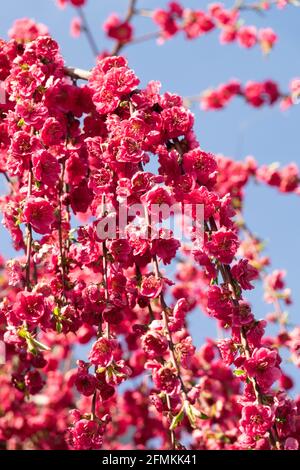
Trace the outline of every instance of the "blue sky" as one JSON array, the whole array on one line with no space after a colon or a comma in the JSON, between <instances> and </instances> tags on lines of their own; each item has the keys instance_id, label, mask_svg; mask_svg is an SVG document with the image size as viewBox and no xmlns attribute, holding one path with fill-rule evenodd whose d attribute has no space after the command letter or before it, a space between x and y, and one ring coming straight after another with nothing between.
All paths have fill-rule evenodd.
<instances>
[{"instance_id":1,"label":"blue sky","mask_svg":"<svg viewBox=\"0 0 300 470\"><path fill-rule=\"evenodd\" d=\"M214 32L192 41L187 41L180 35L158 48L154 40L140 45L134 45L125 50L130 65L145 84L150 80L161 80L164 91L176 92L184 96L195 95L202 90L233 78L243 81L274 78L285 91L291 78L300 76L299 40L300 36L300 8L288 7L282 11L275 9L260 17L253 12L243 12L247 24L255 24L260 27L272 27L279 36L279 42L268 57L263 57L259 47L247 51L235 45L219 46L218 33ZM195 107L197 134L203 149L237 158L252 155L261 163L279 162L283 165L292 161L299 162L299 128L300 104L284 113L277 107L259 110L253 109L236 99L225 111L206 113ZM251 229L267 241L267 253L271 256L274 268L283 268L288 271L287 282L293 293L294 304L290 310L292 322L299 322L300 289L300 249L299 197L292 195L280 195L273 189L251 184L247 190L246 207L246 218ZM47 24L51 33L60 45L67 64L84 68L92 68L94 60L85 38L74 40L69 35L70 20L74 15L74 9L69 7L62 11L57 9L54 0L10 0L1 11L0 36L6 38L7 31L15 18L28 17ZM111 11L124 13L128 0L88 0L87 14L100 50L111 48L112 43L104 38L102 23ZM192 316L192 328L196 342L201 342L205 337L216 333L215 324L197 313ZM257 319L261 318L269 309L262 301L262 290L260 286L251 297ZM0 251L7 258L14 254L5 230L0 227L1 242ZM155 30L150 20L146 18L133 21L138 35ZM164 7L168 2L155 0L139 0L138 5L145 8ZM204 8L208 3L200 0L183 0L182 5L193 8ZM230 6L231 2L225 1L225 5Z\"/></svg>"}]
</instances>

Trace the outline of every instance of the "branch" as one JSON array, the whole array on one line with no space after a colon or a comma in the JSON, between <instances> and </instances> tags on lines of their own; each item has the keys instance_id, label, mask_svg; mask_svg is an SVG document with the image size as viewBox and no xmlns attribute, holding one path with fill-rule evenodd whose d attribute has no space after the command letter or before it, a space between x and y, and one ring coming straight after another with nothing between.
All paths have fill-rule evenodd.
<instances>
[{"instance_id":1,"label":"branch","mask_svg":"<svg viewBox=\"0 0 300 470\"><path fill-rule=\"evenodd\" d=\"M91 72L89 71L78 68L69 67L65 67L64 70L66 75L69 76L74 79L79 79L88 81L89 80L91 76Z\"/></svg>"},{"instance_id":2,"label":"branch","mask_svg":"<svg viewBox=\"0 0 300 470\"><path fill-rule=\"evenodd\" d=\"M86 35L88 41L91 49L93 53L96 57L99 55L99 52L97 44L95 40L83 9L81 8L77 8L80 17L82 22L82 29Z\"/></svg>"},{"instance_id":3,"label":"branch","mask_svg":"<svg viewBox=\"0 0 300 470\"><path fill-rule=\"evenodd\" d=\"M125 17L124 20L125 23L129 23L132 19L136 12L135 8L137 1L138 0L129 0L129 2L127 12ZM117 41L111 53L112 56L117 55L126 44L119 41Z\"/></svg>"}]
</instances>

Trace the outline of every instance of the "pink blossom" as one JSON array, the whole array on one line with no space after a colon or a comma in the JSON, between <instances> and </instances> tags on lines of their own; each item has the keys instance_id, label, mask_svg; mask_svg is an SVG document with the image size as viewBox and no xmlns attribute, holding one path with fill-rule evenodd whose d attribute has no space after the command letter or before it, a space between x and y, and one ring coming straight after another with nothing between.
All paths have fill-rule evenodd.
<instances>
[{"instance_id":1,"label":"pink blossom","mask_svg":"<svg viewBox=\"0 0 300 470\"><path fill-rule=\"evenodd\" d=\"M179 393L180 387L180 382L178 378L175 370L171 367L166 366L153 370L153 380L155 385L158 389L167 393L170 395L175 395Z\"/></svg>"},{"instance_id":2,"label":"pink blossom","mask_svg":"<svg viewBox=\"0 0 300 470\"><path fill-rule=\"evenodd\" d=\"M71 36L75 38L79 38L82 32L82 22L80 18L78 17L74 17L71 22L70 29Z\"/></svg>"},{"instance_id":3,"label":"pink blossom","mask_svg":"<svg viewBox=\"0 0 300 470\"><path fill-rule=\"evenodd\" d=\"M51 204L45 199L38 197L32 196L26 200L23 211L23 221L26 223L31 225L34 230L38 233L43 234L49 233L51 226L55 219L54 210Z\"/></svg>"},{"instance_id":4,"label":"pink blossom","mask_svg":"<svg viewBox=\"0 0 300 470\"><path fill-rule=\"evenodd\" d=\"M249 48L253 47L257 42L257 30L255 26L243 26L238 29L237 34L237 39L239 43L242 47Z\"/></svg>"},{"instance_id":5,"label":"pink blossom","mask_svg":"<svg viewBox=\"0 0 300 470\"><path fill-rule=\"evenodd\" d=\"M11 39L14 39L20 42L27 42L35 40L38 36L44 36L48 34L48 28L44 24L40 23L35 23L35 21L28 18L23 18L15 21L12 27L9 31L8 34Z\"/></svg>"},{"instance_id":6,"label":"pink blossom","mask_svg":"<svg viewBox=\"0 0 300 470\"><path fill-rule=\"evenodd\" d=\"M90 362L95 365L99 367L106 367L110 365L113 360L113 354L117 347L117 341L101 337L94 343L90 352L89 357Z\"/></svg>"},{"instance_id":7,"label":"pink blossom","mask_svg":"<svg viewBox=\"0 0 300 470\"><path fill-rule=\"evenodd\" d=\"M65 137L66 133L66 131L64 127L61 122L54 118L48 118L45 122L43 127L41 131L41 137L44 144L44 145L49 146L57 145L61 143Z\"/></svg>"},{"instance_id":8,"label":"pink blossom","mask_svg":"<svg viewBox=\"0 0 300 470\"><path fill-rule=\"evenodd\" d=\"M250 265L248 261L249 260L243 259L233 266L231 271L233 276L239 283L242 288L243 289L250 290L254 288L254 287L250 282L250 281L258 278L258 270Z\"/></svg>"},{"instance_id":9,"label":"pink blossom","mask_svg":"<svg viewBox=\"0 0 300 470\"><path fill-rule=\"evenodd\" d=\"M200 184L203 185L209 182L209 180L215 173L217 169L217 165L215 157L212 154L196 149L184 154L183 159L183 166L186 172L194 172Z\"/></svg>"},{"instance_id":10,"label":"pink blossom","mask_svg":"<svg viewBox=\"0 0 300 470\"><path fill-rule=\"evenodd\" d=\"M243 407L242 411L242 415L240 423L241 427L241 430L251 437L264 436L265 433L269 431L273 423L275 418L274 414L272 410L269 406L263 405L258 405L250 404Z\"/></svg>"},{"instance_id":11,"label":"pink blossom","mask_svg":"<svg viewBox=\"0 0 300 470\"><path fill-rule=\"evenodd\" d=\"M278 366L278 355L277 351L272 351L266 348L259 348L254 351L251 358L245 361L244 366L247 373L250 377L255 377L257 381L259 386L264 390L268 390L271 385L280 378L281 372Z\"/></svg>"},{"instance_id":12,"label":"pink blossom","mask_svg":"<svg viewBox=\"0 0 300 470\"><path fill-rule=\"evenodd\" d=\"M29 292L19 292L17 295L16 300L13 311L15 315L20 321L24 321L31 325L46 325L50 317L50 310L48 304L45 302L42 294L33 293Z\"/></svg>"},{"instance_id":13,"label":"pink blossom","mask_svg":"<svg viewBox=\"0 0 300 470\"><path fill-rule=\"evenodd\" d=\"M58 161L56 157L49 152L45 151L46 150L41 150L34 154L32 159L33 167L33 173L36 179L44 183L49 186L53 186L57 183L59 176L60 170L60 166Z\"/></svg>"},{"instance_id":14,"label":"pink blossom","mask_svg":"<svg viewBox=\"0 0 300 470\"><path fill-rule=\"evenodd\" d=\"M96 377L83 370L79 370L75 378L75 385L79 393L80 393L85 396L91 396L95 391L97 383Z\"/></svg>"},{"instance_id":15,"label":"pink blossom","mask_svg":"<svg viewBox=\"0 0 300 470\"><path fill-rule=\"evenodd\" d=\"M71 446L76 450L98 450L102 448L104 428L103 424L95 420L79 419L69 431L70 437L69 436Z\"/></svg>"},{"instance_id":16,"label":"pink blossom","mask_svg":"<svg viewBox=\"0 0 300 470\"><path fill-rule=\"evenodd\" d=\"M145 334L142 338L142 344L143 348L147 355L151 358L158 358L162 356L166 351L168 347L168 342L166 337L161 333L157 331L151 331L151 330Z\"/></svg>"},{"instance_id":17,"label":"pink blossom","mask_svg":"<svg viewBox=\"0 0 300 470\"><path fill-rule=\"evenodd\" d=\"M148 276L143 278L141 285L140 293L145 297L152 298L157 298L161 292L162 291L163 283L162 279L157 279L154 275L150 275Z\"/></svg>"},{"instance_id":18,"label":"pink blossom","mask_svg":"<svg viewBox=\"0 0 300 470\"><path fill-rule=\"evenodd\" d=\"M236 234L230 230L226 230L225 228L222 228L216 232L212 232L211 240L205 244L206 249L211 255L216 257L221 263L230 264L232 261L236 253L239 244L238 239Z\"/></svg>"},{"instance_id":19,"label":"pink blossom","mask_svg":"<svg viewBox=\"0 0 300 470\"><path fill-rule=\"evenodd\" d=\"M123 44L129 42L132 38L133 33L133 29L131 24L127 22L122 22L118 16L114 14L111 14L104 23L103 28L107 35L109 37L118 41Z\"/></svg>"}]
</instances>

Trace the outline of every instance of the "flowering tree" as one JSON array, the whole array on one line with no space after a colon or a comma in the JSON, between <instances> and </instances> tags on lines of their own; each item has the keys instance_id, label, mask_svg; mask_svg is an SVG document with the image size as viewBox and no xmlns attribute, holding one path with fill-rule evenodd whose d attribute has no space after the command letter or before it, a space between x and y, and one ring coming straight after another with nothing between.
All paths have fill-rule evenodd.
<instances>
[{"instance_id":1,"label":"flowering tree","mask_svg":"<svg viewBox=\"0 0 300 470\"><path fill-rule=\"evenodd\" d=\"M283 110L299 101L300 79L294 78L284 92L272 81L241 83L235 80L193 97L181 97L169 92L161 94L159 82L151 81L144 89L124 56L127 47L148 40L169 41L179 33L191 40L218 29L221 44L235 42L246 49L259 46L266 55L278 41L275 31L247 25L241 19L246 10L261 12L272 8L297 7L296 0L270 0L249 4L239 0L230 10L219 4L211 4L204 10L194 11L172 1L167 8L153 11L139 8L138 1L130 0L125 18L113 14L104 22L104 31L113 41L112 51L100 51L83 10L87 0L58 0L59 8L71 3L77 12L70 29L74 37L85 34L97 60L91 71L72 68L62 59L57 42L49 36L46 26L27 19L16 20L9 32L9 41L0 41L0 77L2 81L0 137L0 172L6 180L7 191L0 199L3 221L18 255L13 259L0 261L0 323L6 358L0 372L0 446L5 449L160 449L297 450L300 442L299 399L287 395L294 383L281 365L280 350L285 347L295 365L299 367L300 327L290 328L283 307L292 303L282 270L271 270L260 239L254 235L243 218L244 189L251 179L276 188L279 192L300 194L300 173L295 163L284 167L260 165L251 157L241 162L202 150L193 131L194 117L188 107L197 100L205 111L223 108L235 97L243 98L250 106L261 107L279 102ZM188 316L194 309L215 319L220 335L196 349L189 331ZM265 286L265 301L274 306L274 313L265 319L257 319L245 295L260 279ZM157 24L157 31L136 38L132 25L142 15ZM268 322L279 325L274 337L264 335ZM82 350L78 345L89 345L89 354L76 361Z\"/></svg>"}]
</instances>

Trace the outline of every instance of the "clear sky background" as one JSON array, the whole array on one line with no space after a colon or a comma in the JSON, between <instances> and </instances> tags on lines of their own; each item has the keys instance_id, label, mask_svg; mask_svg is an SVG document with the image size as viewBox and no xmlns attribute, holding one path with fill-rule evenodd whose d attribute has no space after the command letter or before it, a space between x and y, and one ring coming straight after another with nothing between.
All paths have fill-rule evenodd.
<instances>
[{"instance_id":1,"label":"clear sky background","mask_svg":"<svg viewBox=\"0 0 300 470\"><path fill-rule=\"evenodd\" d=\"M243 81L273 79L279 83L283 91L287 90L290 79L300 76L300 9L290 6L283 10L272 9L263 16L250 12L241 13L247 24L254 24L260 27L272 27L280 37L278 43L268 57L264 57L258 46L250 50L241 49L237 44L220 46L217 32L212 32L195 40L186 41L181 34L159 47L154 40L138 45L132 45L124 50L130 65L134 69L144 85L150 80L161 80L163 91L175 92L185 96L195 95L210 86L214 87L234 77ZM252 154L260 164L278 162L283 165L293 161L300 163L299 145L300 129L300 104L284 113L277 107L255 110L236 98L226 110L217 112L203 112L196 105L193 110L196 116L196 131L203 149L240 159ZM290 309L292 322L299 323L300 289L300 252L299 248L300 232L300 198L293 195L281 195L274 189L252 184L247 189L246 206L246 220L251 229L267 242L267 253L272 259L273 267L288 270L287 285L292 289L294 304ZM71 66L90 68L94 65L94 58L84 37L75 40L69 36L70 21L76 13L72 6L60 11L53 0L9 0L1 7L0 36L6 38L8 29L16 18L29 17L46 24L53 36L60 44L66 63ZM125 13L128 0L89 0L85 10L100 50L111 49L113 42L105 39L102 29L103 22L111 11ZM197 312L191 318L193 334L196 344L200 344L208 335L216 336L215 322L205 318ZM259 286L250 297L257 318L261 318L271 309L262 302L262 290ZM136 18L133 22L137 36L157 29L149 18ZM14 255L6 230L0 227L1 254L8 258ZM142 8L163 7L168 3L164 0L138 0L138 6ZM200 0L182 0L181 5L196 9L204 8L208 2ZM232 2L225 1L225 6L231 6ZM0 190L4 185L0 180Z\"/></svg>"}]
</instances>

